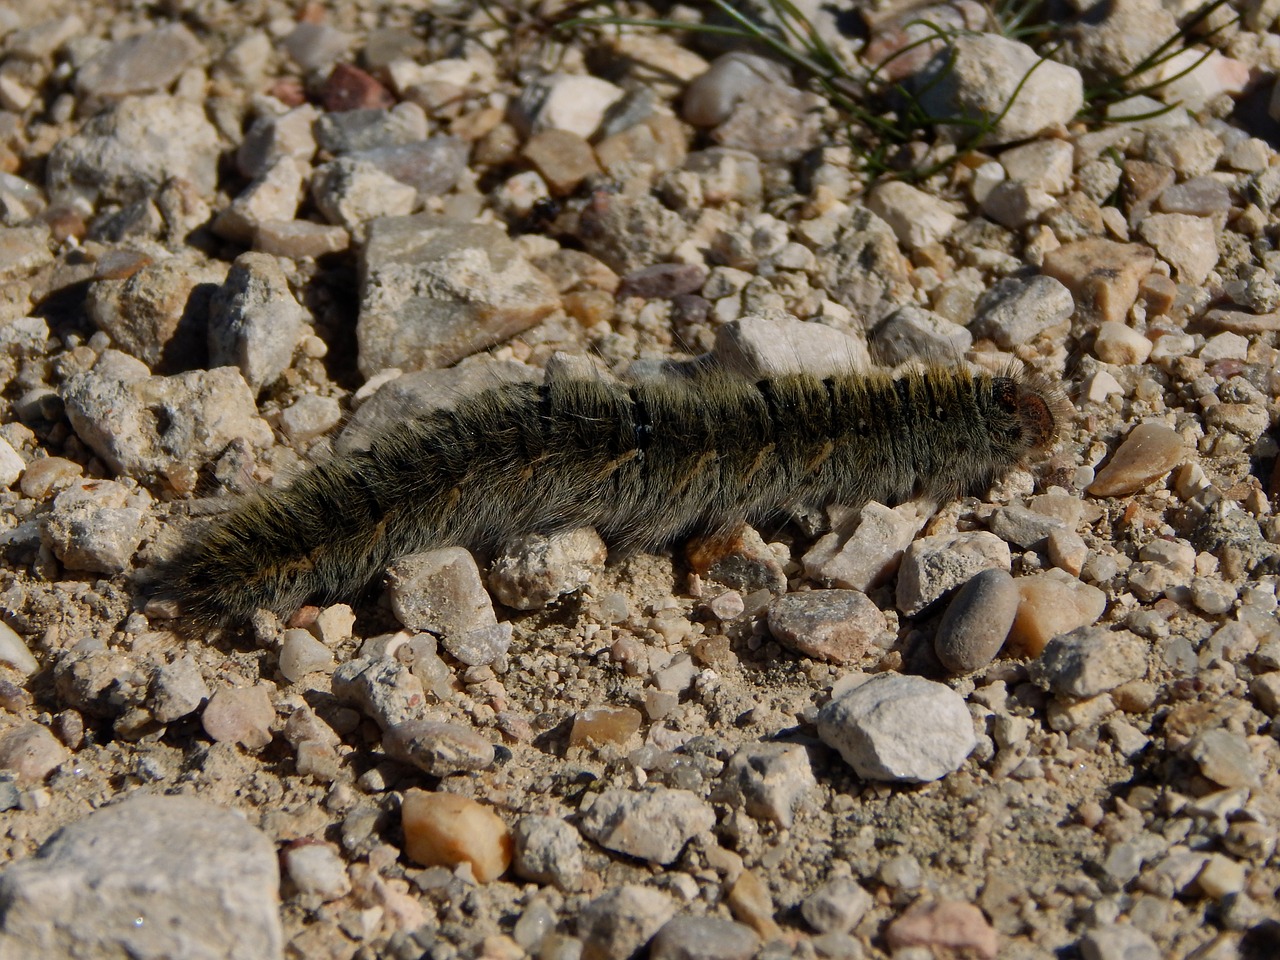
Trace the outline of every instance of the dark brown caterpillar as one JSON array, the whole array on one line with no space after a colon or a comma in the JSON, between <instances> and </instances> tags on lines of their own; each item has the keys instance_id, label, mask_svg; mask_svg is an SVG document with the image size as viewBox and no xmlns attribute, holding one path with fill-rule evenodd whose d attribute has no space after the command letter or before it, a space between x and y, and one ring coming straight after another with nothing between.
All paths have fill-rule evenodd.
<instances>
[{"instance_id":1,"label":"dark brown caterpillar","mask_svg":"<svg viewBox=\"0 0 1280 960\"><path fill-rule=\"evenodd\" d=\"M286 615L307 601L352 598L399 556L448 544L492 551L519 534L593 526L615 547L655 546L698 528L722 528L802 505L894 503L922 494L939 500L986 489L997 477L1054 445L1067 410L1059 390L1015 372L993 376L950 367L932 367L894 380L888 374L790 375L754 381L725 374L627 384L602 379L552 378L542 385L513 383L465 400L458 407L397 424L364 451L337 457L310 470L286 489L251 498L222 518L172 566L167 578L184 611L206 619L245 619L260 607Z\"/></svg>"}]
</instances>

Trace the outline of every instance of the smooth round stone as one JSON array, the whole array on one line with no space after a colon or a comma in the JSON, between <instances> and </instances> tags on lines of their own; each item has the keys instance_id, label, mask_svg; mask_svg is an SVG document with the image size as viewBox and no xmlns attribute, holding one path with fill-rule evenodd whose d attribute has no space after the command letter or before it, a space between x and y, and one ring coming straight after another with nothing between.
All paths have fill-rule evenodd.
<instances>
[{"instance_id":1,"label":"smooth round stone","mask_svg":"<svg viewBox=\"0 0 1280 960\"><path fill-rule=\"evenodd\" d=\"M948 607L935 636L934 647L939 660L948 671L959 674L973 672L989 664L1000 651L1014 622L1020 600L1020 594L1010 573L999 569L987 569L972 577L958 592Z\"/></svg>"},{"instance_id":2,"label":"smooth round stone","mask_svg":"<svg viewBox=\"0 0 1280 960\"><path fill-rule=\"evenodd\" d=\"M279 660L279 668L282 675L291 683L296 682L309 673L318 671L330 673L334 670L336 664L331 650L306 630L296 628L285 631L282 641Z\"/></svg>"}]
</instances>

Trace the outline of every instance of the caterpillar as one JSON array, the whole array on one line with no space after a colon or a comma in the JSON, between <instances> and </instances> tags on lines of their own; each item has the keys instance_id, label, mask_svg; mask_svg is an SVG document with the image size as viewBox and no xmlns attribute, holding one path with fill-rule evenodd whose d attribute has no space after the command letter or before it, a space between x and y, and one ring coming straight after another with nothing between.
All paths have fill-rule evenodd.
<instances>
[{"instance_id":1,"label":"caterpillar","mask_svg":"<svg viewBox=\"0 0 1280 960\"><path fill-rule=\"evenodd\" d=\"M1006 472L1053 447L1065 421L1066 399L1048 382L1015 370L994 374L931 365L896 378L882 371L821 377L793 373L758 380L716 371L681 378L625 383L599 377L551 376L545 382L508 384L390 428L366 449L337 456L312 468L283 490L250 496L189 545L164 576L186 614L213 621L244 620L262 607L287 616L304 603L349 599L373 582L392 560L407 554L451 544L491 552L518 535L592 526L615 548L653 547L696 530L724 530L796 507L902 501L920 495L939 500L982 491Z\"/></svg>"}]
</instances>

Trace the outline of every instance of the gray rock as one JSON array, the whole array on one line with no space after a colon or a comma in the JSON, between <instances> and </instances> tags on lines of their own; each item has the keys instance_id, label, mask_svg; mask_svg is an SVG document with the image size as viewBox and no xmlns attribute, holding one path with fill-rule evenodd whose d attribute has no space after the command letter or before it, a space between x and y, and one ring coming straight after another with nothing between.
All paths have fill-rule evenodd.
<instances>
[{"instance_id":1,"label":"gray rock","mask_svg":"<svg viewBox=\"0 0 1280 960\"><path fill-rule=\"evenodd\" d=\"M292 259L317 258L348 249L351 241L349 232L342 227L301 220L275 221L270 220L255 224L253 244L256 250L270 255Z\"/></svg>"},{"instance_id":2,"label":"gray rock","mask_svg":"<svg viewBox=\"0 0 1280 960\"><path fill-rule=\"evenodd\" d=\"M820 933L847 933L855 927L872 907L873 903L871 896L860 884L850 877L839 876L829 880L804 899L801 905L801 912L807 923Z\"/></svg>"},{"instance_id":3,"label":"gray rock","mask_svg":"<svg viewBox=\"0 0 1280 960\"><path fill-rule=\"evenodd\" d=\"M1062 283L1050 277L1039 275L1026 280L1009 278L1000 281L978 301L972 330L975 335L989 337L1003 348L1008 349L1024 344L1043 334L1053 335L1066 330L1075 307L1071 293Z\"/></svg>"},{"instance_id":4,"label":"gray rock","mask_svg":"<svg viewBox=\"0 0 1280 960\"><path fill-rule=\"evenodd\" d=\"M424 139L427 133L427 120L421 107L411 102L402 102L392 109L366 108L324 113L319 116L313 130L318 146L334 155L346 154L383 147L401 145Z\"/></svg>"},{"instance_id":5,"label":"gray rock","mask_svg":"<svg viewBox=\"0 0 1280 960\"><path fill-rule=\"evenodd\" d=\"M676 907L669 896L657 890L632 884L627 884L607 892L589 903L578 917L577 927L582 943L581 960L621 960L635 956L674 914Z\"/></svg>"},{"instance_id":6,"label":"gray rock","mask_svg":"<svg viewBox=\"0 0 1280 960\"><path fill-rule=\"evenodd\" d=\"M45 518L41 537L67 569L103 573L109 575L121 573L129 568L131 560L147 530L145 524L151 499L144 489L133 489L112 481L86 481L65 489L55 498L52 510Z\"/></svg>"},{"instance_id":7,"label":"gray rock","mask_svg":"<svg viewBox=\"0 0 1280 960\"><path fill-rule=\"evenodd\" d=\"M1159 960L1164 955L1149 935L1136 927L1126 924L1110 924L1088 932L1080 940L1078 946L1082 960Z\"/></svg>"},{"instance_id":8,"label":"gray rock","mask_svg":"<svg viewBox=\"0 0 1280 960\"><path fill-rule=\"evenodd\" d=\"M282 269L274 256L258 253L245 253L236 259L224 283L211 300L207 335L210 366L237 366L250 388L257 390L272 382L289 367L295 350L305 330L306 313L294 298Z\"/></svg>"},{"instance_id":9,"label":"gray rock","mask_svg":"<svg viewBox=\"0 0 1280 960\"><path fill-rule=\"evenodd\" d=\"M947 670L957 674L973 672L989 664L1000 651L1014 622L1020 600L1020 594L1010 574L1003 569L989 569L980 572L962 586L948 607L935 635L934 648L939 660Z\"/></svg>"},{"instance_id":10,"label":"gray rock","mask_svg":"<svg viewBox=\"0 0 1280 960\"><path fill-rule=\"evenodd\" d=\"M900 567L896 595L897 606L906 616L915 616L955 587L967 582L980 571L993 568L1009 570L1011 562L1009 547L1003 540L986 531L929 536L913 542L905 551Z\"/></svg>"},{"instance_id":11,"label":"gray rock","mask_svg":"<svg viewBox=\"0 0 1280 960\"><path fill-rule=\"evenodd\" d=\"M161 91L170 86L204 51L202 44L183 23L168 23L156 29L144 32L110 44L91 57L76 73L75 86L78 95L87 99L108 100Z\"/></svg>"},{"instance_id":12,"label":"gray rock","mask_svg":"<svg viewBox=\"0 0 1280 960\"><path fill-rule=\"evenodd\" d=\"M851 590L816 590L807 592L790 593L771 601L768 610L768 624L770 632L784 646L814 658L840 664L857 663L888 629L884 615L864 593Z\"/></svg>"},{"instance_id":13,"label":"gray rock","mask_svg":"<svg viewBox=\"0 0 1280 960\"><path fill-rule=\"evenodd\" d=\"M1205 777L1226 788L1258 788L1261 783L1260 774L1248 743L1242 735L1225 729L1211 729L1199 733L1186 748L1187 755L1197 764Z\"/></svg>"},{"instance_id":14,"label":"gray rock","mask_svg":"<svg viewBox=\"0 0 1280 960\"><path fill-rule=\"evenodd\" d=\"M413 766L432 776L441 777L456 773L486 769L494 763L495 752L493 745L476 731L458 724L431 720L414 720L390 726L384 733L383 746L389 756L394 759Z\"/></svg>"},{"instance_id":15,"label":"gray rock","mask_svg":"<svg viewBox=\"0 0 1280 960\"><path fill-rule=\"evenodd\" d=\"M121 957L183 957L189 960L274 960L283 956L283 937L279 915L279 871L273 842L232 811L193 797L135 796L61 829L34 856L10 865L0 876L0 955L19 957L77 957L93 960Z\"/></svg>"},{"instance_id":16,"label":"gray rock","mask_svg":"<svg viewBox=\"0 0 1280 960\"><path fill-rule=\"evenodd\" d=\"M1132 72L1169 37L1177 33L1178 24L1173 13L1157 0L1127 0L1110 4L1064 29L1063 59L1074 64L1093 78L1109 80ZM1136 115L1148 111L1130 108L1125 112Z\"/></svg>"},{"instance_id":17,"label":"gray rock","mask_svg":"<svg viewBox=\"0 0 1280 960\"><path fill-rule=\"evenodd\" d=\"M357 328L360 369L367 377L390 366L408 370L449 365L464 356L525 330L554 310L560 301L551 282L524 259L515 245L497 227L419 215L378 219L369 225L368 240L360 262L360 315Z\"/></svg>"},{"instance_id":18,"label":"gray rock","mask_svg":"<svg viewBox=\"0 0 1280 960\"><path fill-rule=\"evenodd\" d=\"M320 843L302 843L287 848L282 855L283 864L291 880L301 894L318 898L323 903L344 897L352 889L347 873L346 864L331 845Z\"/></svg>"},{"instance_id":19,"label":"gray rock","mask_svg":"<svg viewBox=\"0 0 1280 960\"><path fill-rule=\"evenodd\" d=\"M599 794L581 816L580 827L582 833L605 848L657 864L670 864L678 858L686 843L697 834L711 829L716 820L713 809L690 791L651 786L639 790L611 789Z\"/></svg>"},{"instance_id":20,"label":"gray rock","mask_svg":"<svg viewBox=\"0 0 1280 960\"><path fill-rule=\"evenodd\" d=\"M1082 699L1097 696L1144 675L1146 671L1147 644L1128 631L1109 629L1105 627L1082 627L1052 638L1032 666L1032 677L1056 694Z\"/></svg>"},{"instance_id":21,"label":"gray rock","mask_svg":"<svg viewBox=\"0 0 1280 960\"><path fill-rule=\"evenodd\" d=\"M366 223L382 217L404 217L413 211L417 198L417 191L368 162L352 157L342 157L318 168L311 180L311 193L317 207L330 223L342 226L357 236L363 235Z\"/></svg>"},{"instance_id":22,"label":"gray rock","mask_svg":"<svg viewBox=\"0 0 1280 960\"><path fill-rule=\"evenodd\" d=\"M936 360L946 362L962 356L972 346L973 336L967 328L935 313L913 305L906 305L895 311L876 329L871 341L879 361L888 365L896 365L912 359Z\"/></svg>"},{"instance_id":23,"label":"gray rock","mask_svg":"<svg viewBox=\"0 0 1280 960\"><path fill-rule=\"evenodd\" d=\"M846 221L842 223L830 241L816 244L814 251L818 256L817 284L829 291L832 298L872 326L898 306L910 300L909 265L899 249L896 236L886 223L865 207L854 204Z\"/></svg>"},{"instance_id":24,"label":"gray rock","mask_svg":"<svg viewBox=\"0 0 1280 960\"><path fill-rule=\"evenodd\" d=\"M214 294L226 276L225 266L180 258L171 258L144 266L125 279L102 279L91 284L86 301L86 311L97 327L110 335L115 347L136 357L158 372L170 372L204 366L206 355L204 332Z\"/></svg>"},{"instance_id":25,"label":"gray rock","mask_svg":"<svg viewBox=\"0 0 1280 960\"><path fill-rule=\"evenodd\" d=\"M626 275L667 259L673 250L686 238L687 226L681 217L648 194L633 196L597 191L579 217L578 237L588 252L620 275Z\"/></svg>"},{"instance_id":26,"label":"gray rock","mask_svg":"<svg viewBox=\"0 0 1280 960\"><path fill-rule=\"evenodd\" d=\"M438 135L410 143L377 147L348 154L349 159L368 164L402 183L416 189L419 200L445 194L455 186L466 170L469 153L467 144L455 136Z\"/></svg>"},{"instance_id":27,"label":"gray rock","mask_svg":"<svg viewBox=\"0 0 1280 960\"><path fill-rule=\"evenodd\" d=\"M603 570L607 554L606 545L593 528L586 527L547 536L533 534L520 537L510 543L494 561L490 569L489 584L496 598L505 605L520 610L541 609L560 597L581 589Z\"/></svg>"},{"instance_id":28,"label":"gray rock","mask_svg":"<svg viewBox=\"0 0 1280 960\"><path fill-rule=\"evenodd\" d=\"M918 782L934 781L958 769L978 743L964 699L948 687L916 676L880 673L858 686L839 695L822 708L817 719L818 733L823 742L837 750L861 778L878 780Z\"/></svg>"},{"instance_id":29,"label":"gray rock","mask_svg":"<svg viewBox=\"0 0 1280 960\"><path fill-rule=\"evenodd\" d=\"M979 121L998 117L995 127L978 141L988 146L1028 139L1049 128L1069 123L1083 105L1083 82L1076 69L1050 60L1041 61L1039 55L1028 45L991 33L958 35L918 73L914 81L923 108L946 128L946 119L956 117ZM956 127L959 137L970 136L968 127Z\"/></svg>"},{"instance_id":30,"label":"gray rock","mask_svg":"<svg viewBox=\"0 0 1280 960\"><path fill-rule=\"evenodd\" d=\"M739 100L729 117L712 131L712 138L724 147L746 150L767 162L793 162L818 145L821 132L820 109L824 102L816 93L799 89L788 84L769 84L755 90L751 96Z\"/></svg>"},{"instance_id":31,"label":"gray rock","mask_svg":"<svg viewBox=\"0 0 1280 960\"><path fill-rule=\"evenodd\" d=\"M712 354L721 366L749 377L759 378L801 373L822 377L867 369L872 365L865 341L819 323L802 321L789 317L748 316L727 323L717 329Z\"/></svg>"},{"instance_id":32,"label":"gray rock","mask_svg":"<svg viewBox=\"0 0 1280 960\"><path fill-rule=\"evenodd\" d=\"M806 576L820 583L829 583L841 588L865 592L886 582L897 571L904 552L927 519L916 514L913 506L905 505L892 509L873 501L863 506L856 530L844 540L834 531L823 536L803 558Z\"/></svg>"},{"instance_id":33,"label":"gray rock","mask_svg":"<svg viewBox=\"0 0 1280 960\"><path fill-rule=\"evenodd\" d=\"M445 650L458 661L469 666L478 666L492 664L505 657L513 638L512 624L504 622L484 625L470 629L445 634L441 642Z\"/></svg>"},{"instance_id":34,"label":"gray rock","mask_svg":"<svg viewBox=\"0 0 1280 960\"><path fill-rule=\"evenodd\" d=\"M649 945L649 960L750 960L755 956L761 940L750 927L731 920L708 916L681 916L668 920Z\"/></svg>"},{"instance_id":35,"label":"gray rock","mask_svg":"<svg viewBox=\"0 0 1280 960\"><path fill-rule=\"evenodd\" d=\"M425 692L421 681L413 674L408 666L391 657L362 657L340 664L333 674L332 693L340 700L356 704L384 730L400 724L421 719L425 703Z\"/></svg>"},{"instance_id":36,"label":"gray rock","mask_svg":"<svg viewBox=\"0 0 1280 960\"><path fill-rule=\"evenodd\" d=\"M335 445L337 452L342 454L367 449L378 435L402 422L440 410L450 410L467 397L511 383L537 382L543 378L537 369L512 361L494 361L484 358L483 362L469 362L445 369L424 370L400 375L386 382L360 406L344 427Z\"/></svg>"},{"instance_id":37,"label":"gray rock","mask_svg":"<svg viewBox=\"0 0 1280 960\"><path fill-rule=\"evenodd\" d=\"M998 508L993 514L990 523L991 531L1005 541L1026 549L1042 547L1051 533L1068 529L1063 520L1040 513L1018 504L1012 504Z\"/></svg>"},{"instance_id":38,"label":"gray rock","mask_svg":"<svg viewBox=\"0 0 1280 960\"><path fill-rule=\"evenodd\" d=\"M743 100L769 85L786 85L790 79L786 69L777 62L755 54L735 51L722 56L712 63L708 70L687 85L682 101L681 114L687 123L701 127L713 127L723 123Z\"/></svg>"},{"instance_id":39,"label":"gray rock","mask_svg":"<svg viewBox=\"0 0 1280 960\"><path fill-rule=\"evenodd\" d=\"M279 422L280 431L288 441L296 445L306 443L326 433L340 422L342 418L341 406L336 398L308 394L297 399L280 413Z\"/></svg>"},{"instance_id":40,"label":"gray rock","mask_svg":"<svg viewBox=\"0 0 1280 960\"><path fill-rule=\"evenodd\" d=\"M565 891L574 890L579 886L585 870L582 841L578 831L571 825L556 816L522 816L513 829L514 851L513 869L520 877L541 884L552 884Z\"/></svg>"},{"instance_id":41,"label":"gray rock","mask_svg":"<svg viewBox=\"0 0 1280 960\"><path fill-rule=\"evenodd\" d=\"M447 636L497 624L496 617L473 556L459 546L401 557L388 569L387 584L393 610L400 621L412 631L426 631Z\"/></svg>"},{"instance_id":42,"label":"gray rock","mask_svg":"<svg viewBox=\"0 0 1280 960\"><path fill-rule=\"evenodd\" d=\"M186 654L170 663L158 665L152 676L146 705L157 722L167 724L193 713L210 697L210 691L194 658Z\"/></svg>"},{"instance_id":43,"label":"gray rock","mask_svg":"<svg viewBox=\"0 0 1280 960\"><path fill-rule=\"evenodd\" d=\"M242 439L263 448L274 442L270 427L258 417L253 395L237 369L195 370L170 377L137 377L137 369L107 357L115 351L107 351L92 371L71 378L61 389L68 417L78 436L117 473L140 478L170 472L180 467L196 468L221 453L232 440Z\"/></svg>"},{"instance_id":44,"label":"gray rock","mask_svg":"<svg viewBox=\"0 0 1280 960\"><path fill-rule=\"evenodd\" d=\"M795 807L809 791L817 786L807 751L798 744L776 743L754 743L741 746L726 765L721 775L720 798L742 808L750 815L758 819L771 821L784 829L792 826Z\"/></svg>"},{"instance_id":45,"label":"gray rock","mask_svg":"<svg viewBox=\"0 0 1280 960\"><path fill-rule=\"evenodd\" d=\"M306 167L315 153L316 145L313 128L321 112L312 104L304 104L282 114L262 114L254 120L237 150L236 161L239 171L248 178L256 179L262 176L282 158L289 157L301 167Z\"/></svg>"},{"instance_id":46,"label":"gray rock","mask_svg":"<svg viewBox=\"0 0 1280 960\"><path fill-rule=\"evenodd\" d=\"M47 189L53 202L102 201L126 203L149 198L172 176L189 181L201 196L210 196L215 188L220 143L217 132L198 103L161 95L125 98L110 112L94 117L78 132L58 142L50 152L46 175Z\"/></svg>"}]
</instances>

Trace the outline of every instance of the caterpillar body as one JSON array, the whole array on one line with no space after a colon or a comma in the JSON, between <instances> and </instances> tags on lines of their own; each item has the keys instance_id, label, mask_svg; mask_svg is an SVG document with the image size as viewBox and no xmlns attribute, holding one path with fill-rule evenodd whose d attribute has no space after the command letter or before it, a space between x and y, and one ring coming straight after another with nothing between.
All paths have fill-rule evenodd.
<instances>
[{"instance_id":1,"label":"caterpillar body","mask_svg":"<svg viewBox=\"0 0 1280 960\"><path fill-rule=\"evenodd\" d=\"M655 546L697 529L714 531L802 506L899 502L921 494L938 500L986 489L996 478L1053 446L1064 422L1065 402L1054 386L1012 370L996 375L934 365L895 379L886 373L852 373L828 377L794 374L755 380L720 372L628 384L602 378L550 377L543 384L509 384L469 398L455 407L395 424L363 451L341 455L312 468L283 490L252 496L218 520L175 561L165 578L185 612L212 621L243 620L262 607L287 615L307 601L350 600L399 556L448 544L493 551L517 535L592 526L615 548Z\"/></svg>"}]
</instances>

